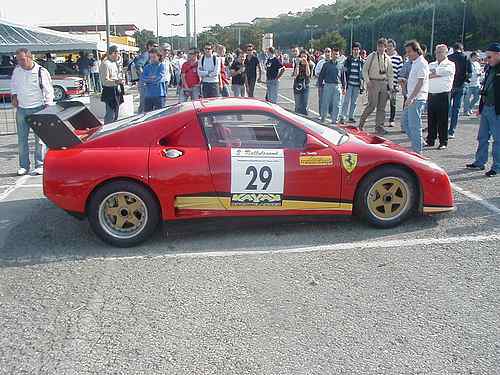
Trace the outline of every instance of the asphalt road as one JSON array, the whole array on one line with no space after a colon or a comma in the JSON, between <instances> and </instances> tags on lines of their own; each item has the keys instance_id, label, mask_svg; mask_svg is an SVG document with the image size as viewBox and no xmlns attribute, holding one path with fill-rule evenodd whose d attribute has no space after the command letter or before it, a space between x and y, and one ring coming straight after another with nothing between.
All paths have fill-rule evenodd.
<instances>
[{"instance_id":1,"label":"asphalt road","mask_svg":"<svg viewBox=\"0 0 500 375\"><path fill-rule=\"evenodd\" d=\"M482 173L465 171L464 165L474 157L478 119L463 118L448 151L428 150L424 152L447 170L454 183L457 212L448 215L419 217L393 230L376 230L356 221L291 222L220 221L168 224L143 246L125 250L108 247L95 238L86 221L81 222L71 218L42 197L40 177L16 178L17 153L15 136L0 136L0 374L405 374L500 374L500 279L499 260L500 198L499 179L486 179ZM292 109L292 82L287 78L281 84L280 104ZM406 137L395 128L387 137L407 146ZM312 110L317 111L317 96L313 90L310 101ZM257 96L264 97L264 91L259 87Z\"/></svg>"}]
</instances>

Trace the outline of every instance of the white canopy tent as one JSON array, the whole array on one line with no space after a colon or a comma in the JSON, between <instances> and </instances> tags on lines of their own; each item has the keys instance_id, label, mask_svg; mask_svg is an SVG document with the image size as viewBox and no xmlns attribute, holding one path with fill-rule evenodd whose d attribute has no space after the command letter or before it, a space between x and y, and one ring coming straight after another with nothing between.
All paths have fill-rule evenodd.
<instances>
[{"instance_id":1,"label":"white canopy tent","mask_svg":"<svg viewBox=\"0 0 500 375\"><path fill-rule=\"evenodd\" d=\"M0 18L0 54L13 54L19 48L25 47L36 53L45 52L98 50L99 47L97 42L69 34L38 27L15 24Z\"/></svg>"}]
</instances>

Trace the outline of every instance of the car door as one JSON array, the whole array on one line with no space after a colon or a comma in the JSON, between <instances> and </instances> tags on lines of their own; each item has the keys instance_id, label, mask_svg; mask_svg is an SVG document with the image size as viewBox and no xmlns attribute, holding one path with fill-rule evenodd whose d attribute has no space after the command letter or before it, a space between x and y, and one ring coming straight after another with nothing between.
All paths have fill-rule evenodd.
<instances>
[{"instance_id":1,"label":"car door","mask_svg":"<svg viewBox=\"0 0 500 375\"><path fill-rule=\"evenodd\" d=\"M310 213L320 214L345 209L340 201L341 175L338 158L332 148L298 126L294 125L282 117L266 112L235 111L204 115L200 117L209 145L208 155L210 170L217 195L225 208L239 215L247 213L251 215L258 211L267 214L305 214ZM312 148L306 150L306 143Z\"/></svg>"},{"instance_id":2,"label":"car door","mask_svg":"<svg viewBox=\"0 0 500 375\"><path fill-rule=\"evenodd\" d=\"M157 143L150 147L149 170L151 185L159 197L162 204L164 219L170 219L188 217L202 217L208 215L207 209L213 209L212 200L218 201L214 194L214 187L209 170L207 151L207 145L200 127L197 117L193 115L192 120L160 139Z\"/></svg>"}]
</instances>

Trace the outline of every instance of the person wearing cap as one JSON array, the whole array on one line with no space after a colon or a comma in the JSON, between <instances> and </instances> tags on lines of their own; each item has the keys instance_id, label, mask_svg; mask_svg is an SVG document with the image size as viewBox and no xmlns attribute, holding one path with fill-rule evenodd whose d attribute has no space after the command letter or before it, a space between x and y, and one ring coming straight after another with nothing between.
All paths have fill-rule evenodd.
<instances>
[{"instance_id":1,"label":"person wearing cap","mask_svg":"<svg viewBox=\"0 0 500 375\"><path fill-rule=\"evenodd\" d=\"M469 169L476 170L484 170L488 160L489 142L490 137L493 139L492 150L493 163L491 168L485 175L488 177L496 177L500 171L500 43L496 42L491 44L486 51L487 57L487 61L489 68L481 90L481 96L479 109L480 113L480 125L478 133L478 146L474 162L465 166Z\"/></svg>"},{"instance_id":2,"label":"person wearing cap","mask_svg":"<svg viewBox=\"0 0 500 375\"><path fill-rule=\"evenodd\" d=\"M102 90L101 99L106 105L106 110L104 120L105 124L116 121L118 119L119 107L123 99L119 87L123 82L119 74L118 64L117 63L119 55L118 48L114 45L109 47L107 57L101 64L100 73L102 84Z\"/></svg>"}]
</instances>

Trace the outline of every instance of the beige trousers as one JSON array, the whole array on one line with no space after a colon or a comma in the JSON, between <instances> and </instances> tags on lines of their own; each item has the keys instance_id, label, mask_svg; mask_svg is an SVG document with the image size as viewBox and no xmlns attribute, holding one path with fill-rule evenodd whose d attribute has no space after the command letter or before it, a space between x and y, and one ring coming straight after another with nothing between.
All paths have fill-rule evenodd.
<instances>
[{"instance_id":1,"label":"beige trousers","mask_svg":"<svg viewBox=\"0 0 500 375\"><path fill-rule=\"evenodd\" d=\"M368 103L363 112L360 118L359 124L359 128L363 129L366 120L371 113L377 108L376 117L376 129L383 129L383 125L385 120L385 110L387 102L389 98L389 91L387 85L387 81L373 81L373 80L369 82L367 89L368 99Z\"/></svg>"}]
</instances>

